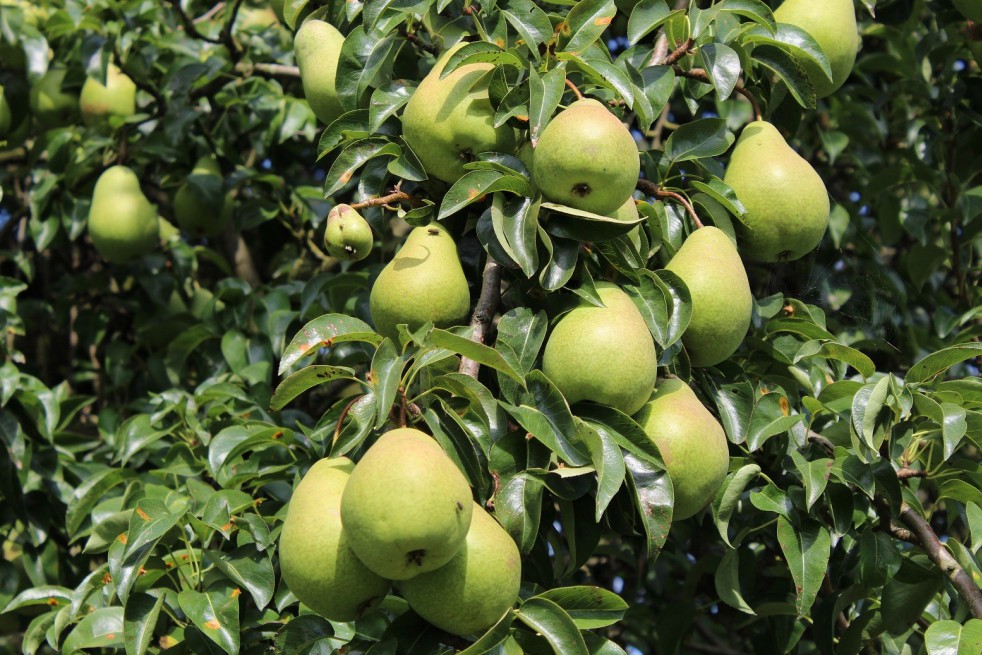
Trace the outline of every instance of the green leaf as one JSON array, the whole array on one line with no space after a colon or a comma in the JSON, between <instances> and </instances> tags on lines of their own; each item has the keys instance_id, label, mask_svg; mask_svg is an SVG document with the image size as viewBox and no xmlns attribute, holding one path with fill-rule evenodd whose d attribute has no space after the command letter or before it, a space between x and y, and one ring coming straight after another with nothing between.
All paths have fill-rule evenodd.
<instances>
[{"instance_id":1,"label":"green leaf","mask_svg":"<svg viewBox=\"0 0 982 655\"><path fill-rule=\"evenodd\" d=\"M971 342L949 347L926 356L913 365L907 373L905 380L906 384L916 385L928 383L946 371L952 366L963 361L975 358L982 354L982 343Z\"/></svg>"},{"instance_id":2,"label":"green leaf","mask_svg":"<svg viewBox=\"0 0 982 655\"><path fill-rule=\"evenodd\" d=\"M571 9L557 29L559 36L559 50L579 54L583 53L587 48L597 41L610 24L617 10L613 0L581 0Z\"/></svg>"},{"instance_id":3,"label":"green leaf","mask_svg":"<svg viewBox=\"0 0 982 655\"><path fill-rule=\"evenodd\" d=\"M376 416L375 427L380 428L384 426L388 419L391 408L397 397L403 372L406 362L406 357L399 354L394 343L391 339L385 338L379 346L372 360L370 372L371 383L374 390L376 401Z\"/></svg>"},{"instance_id":4,"label":"green leaf","mask_svg":"<svg viewBox=\"0 0 982 655\"><path fill-rule=\"evenodd\" d=\"M572 619L579 630L591 630L609 626L621 621L629 605L619 596L610 591L594 586L569 586L548 590L535 597L550 600L562 608Z\"/></svg>"},{"instance_id":5,"label":"green leaf","mask_svg":"<svg viewBox=\"0 0 982 655\"><path fill-rule=\"evenodd\" d=\"M889 579L883 590L881 597L881 611L885 628L893 634L899 634L909 629L922 615L929 604L935 602L935 596L941 589L944 583L943 575L924 555L903 557L900 568L894 576Z\"/></svg>"},{"instance_id":6,"label":"green leaf","mask_svg":"<svg viewBox=\"0 0 982 655\"><path fill-rule=\"evenodd\" d=\"M369 137L352 142L345 147L332 164L324 182L324 197L331 197L351 181L358 170L374 158L381 157L397 158L403 154L403 149L387 137Z\"/></svg>"},{"instance_id":7,"label":"green leaf","mask_svg":"<svg viewBox=\"0 0 982 655\"><path fill-rule=\"evenodd\" d=\"M338 379L345 379L357 382L354 369L339 366L311 365L288 376L278 385L270 401L270 411L279 411L300 394L316 386Z\"/></svg>"},{"instance_id":8,"label":"green leaf","mask_svg":"<svg viewBox=\"0 0 982 655\"><path fill-rule=\"evenodd\" d=\"M809 512L816 501L820 498L824 492L831 473L834 460L830 458L820 458L809 462L798 450L792 450L791 457L801 476L806 493L806 508Z\"/></svg>"},{"instance_id":9,"label":"green leaf","mask_svg":"<svg viewBox=\"0 0 982 655\"><path fill-rule=\"evenodd\" d=\"M940 620L933 623L926 630L924 636L925 645L928 655L975 655L982 652L982 619L969 619L963 626L952 620Z\"/></svg>"},{"instance_id":10,"label":"green leaf","mask_svg":"<svg viewBox=\"0 0 982 655\"><path fill-rule=\"evenodd\" d=\"M438 219L441 220L459 211L470 204L483 200L487 194L499 191L505 191L524 197L533 195L534 191L528 179L514 175L506 175L497 170L470 170L454 183L441 202Z\"/></svg>"},{"instance_id":11,"label":"green leaf","mask_svg":"<svg viewBox=\"0 0 982 655\"><path fill-rule=\"evenodd\" d=\"M516 612L518 619L546 639L556 655L588 655L585 643L573 619L556 603L548 599L540 597L534 597L525 601Z\"/></svg>"},{"instance_id":12,"label":"green leaf","mask_svg":"<svg viewBox=\"0 0 982 655\"><path fill-rule=\"evenodd\" d=\"M799 62L781 48L769 45L759 45L754 48L753 54L754 62L759 64L770 70L783 81L798 104L806 108L812 108L816 106L817 98L813 85L805 70Z\"/></svg>"},{"instance_id":13,"label":"green leaf","mask_svg":"<svg viewBox=\"0 0 982 655\"><path fill-rule=\"evenodd\" d=\"M93 471L88 476L75 490L73 499L69 501L66 518L66 527L71 537L76 537L79 529L90 516L90 512L95 505L104 500L108 492L116 486L135 475L134 471L127 469L115 469L106 467L97 472Z\"/></svg>"},{"instance_id":14,"label":"green leaf","mask_svg":"<svg viewBox=\"0 0 982 655\"><path fill-rule=\"evenodd\" d=\"M239 589L227 586L214 591L202 592L189 589L181 591L178 595L178 603L181 609L198 629L230 655L237 655L240 649L239 603L238 598L240 594Z\"/></svg>"},{"instance_id":15,"label":"green leaf","mask_svg":"<svg viewBox=\"0 0 982 655\"><path fill-rule=\"evenodd\" d=\"M356 109L364 92L368 89L369 85L384 68L391 63L397 52L396 46L398 42L393 33L380 37L377 33L367 34L363 26L358 26L346 34L341 50L335 76L337 93L343 107L347 110Z\"/></svg>"},{"instance_id":16,"label":"green leaf","mask_svg":"<svg viewBox=\"0 0 982 655\"><path fill-rule=\"evenodd\" d=\"M896 541L884 532L872 530L865 530L859 540L859 572L860 578L864 585L872 588L884 586L899 570L901 565L901 557Z\"/></svg>"},{"instance_id":17,"label":"green leaf","mask_svg":"<svg viewBox=\"0 0 982 655\"><path fill-rule=\"evenodd\" d=\"M597 475L597 487L595 521L600 523L604 513L612 499L624 482L626 470L622 453L616 442L603 432L597 430L588 423L577 419L577 435L579 440L584 443L590 454L590 458Z\"/></svg>"},{"instance_id":18,"label":"green leaf","mask_svg":"<svg viewBox=\"0 0 982 655\"><path fill-rule=\"evenodd\" d=\"M800 528L796 528L791 521L780 515L777 520L777 534L779 543L795 584L796 592L796 608L800 616L809 616L825 575L831 551L831 539L828 530L820 524L810 519L802 518Z\"/></svg>"},{"instance_id":19,"label":"green leaf","mask_svg":"<svg viewBox=\"0 0 982 655\"><path fill-rule=\"evenodd\" d=\"M714 522L720 535L725 543L732 548L728 535L729 522L746 487L762 471L758 464L746 464L736 471L729 474L726 478L715 496L712 507Z\"/></svg>"},{"instance_id":20,"label":"green leaf","mask_svg":"<svg viewBox=\"0 0 982 655\"><path fill-rule=\"evenodd\" d=\"M524 64L515 54L506 51L494 44L484 41L480 41L466 44L450 56L440 74L440 79L444 79L457 68L466 64L481 63L490 63L496 66L507 65L520 67Z\"/></svg>"},{"instance_id":21,"label":"green leaf","mask_svg":"<svg viewBox=\"0 0 982 655\"><path fill-rule=\"evenodd\" d=\"M659 270L654 272L643 271L637 286L628 286L624 289L638 308L656 342L663 349L667 349L679 340L690 322L692 305L690 293L683 280L674 273L666 270Z\"/></svg>"},{"instance_id":22,"label":"green leaf","mask_svg":"<svg viewBox=\"0 0 982 655\"><path fill-rule=\"evenodd\" d=\"M773 392L762 395L754 405L749 422L747 444L752 452L758 450L769 438L787 431L806 419L804 415L790 415L788 400L781 394Z\"/></svg>"},{"instance_id":23,"label":"green leaf","mask_svg":"<svg viewBox=\"0 0 982 655\"><path fill-rule=\"evenodd\" d=\"M631 45L635 45L645 36L657 28L671 16L672 12L664 0L640 0L630 13L627 30L627 36Z\"/></svg>"},{"instance_id":24,"label":"green leaf","mask_svg":"<svg viewBox=\"0 0 982 655\"><path fill-rule=\"evenodd\" d=\"M163 501L156 498L144 498L135 505L125 537L121 537L123 548L115 551L111 546L109 560L109 570L116 587L116 595L125 606L130 592L137 581L141 570L160 540L183 519L187 507L186 503L180 511L171 512Z\"/></svg>"},{"instance_id":25,"label":"green leaf","mask_svg":"<svg viewBox=\"0 0 982 655\"><path fill-rule=\"evenodd\" d=\"M744 598L740 590L739 562L740 550L728 550L724 555L714 575L714 580L716 591L722 601L734 608L747 614L756 615L755 611Z\"/></svg>"},{"instance_id":26,"label":"green leaf","mask_svg":"<svg viewBox=\"0 0 982 655\"><path fill-rule=\"evenodd\" d=\"M264 609L272 599L276 582L272 564L268 554L259 552L251 545L245 545L230 553L216 550L206 550L205 553L215 567L233 582L249 591L255 604L260 610Z\"/></svg>"},{"instance_id":27,"label":"green leaf","mask_svg":"<svg viewBox=\"0 0 982 655\"><path fill-rule=\"evenodd\" d=\"M156 596L145 593L131 594L124 609L123 624L123 636L126 655L142 655L146 653L153 638L154 632L165 597L163 593Z\"/></svg>"},{"instance_id":28,"label":"green leaf","mask_svg":"<svg viewBox=\"0 0 982 655\"><path fill-rule=\"evenodd\" d=\"M669 136L664 149L665 155L674 163L721 155L727 151L733 143L735 139L734 135L729 131L725 120L718 118L707 118L693 121L682 125Z\"/></svg>"},{"instance_id":29,"label":"green leaf","mask_svg":"<svg viewBox=\"0 0 982 655\"><path fill-rule=\"evenodd\" d=\"M510 628L515 618L515 612L509 608L501 618L478 639L472 644L463 650L459 651L457 655L483 655L491 652L507 638L510 632Z\"/></svg>"},{"instance_id":30,"label":"green leaf","mask_svg":"<svg viewBox=\"0 0 982 655\"><path fill-rule=\"evenodd\" d=\"M739 56L732 48L720 43L710 43L699 48L699 54L703 61L705 69L717 93L717 97L721 100L726 100L733 93L742 70Z\"/></svg>"},{"instance_id":31,"label":"green leaf","mask_svg":"<svg viewBox=\"0 0 982 655\"><path fill-rule=\"evenodd\" d=\"M555 386L541 371L535 370L528 374L525 381L528 390L519 406L499 401L504 409L526 430L545 445L570 466L582 466L590 461L589 457L570 441L570 437L576 434L576 426L569 408L561 394Z\"/></svg>"},{"instance_id":32,"label":"green leaf","mask_svg":"<svg viewBox=\"0 0 982 655\"><path fill-rule=\"evenodd\" d=\"M71 631L62 644L60 651L66 655L71 655L82 649L91 648L119 648L124 642L124 607L101 607L86 615L82 619Z\"/></svg>"},{"instance_id":33,"label":"green leaf","mask_svg":"<svg viewBox=\"0 0 982 655\"><path fill-rule=\"evenodd\" d=\"M822 46L806 31L798 26L787 23L776 23L774 30L764 27L759 27L747 33L744 37L744 42L756 44L764 44L778 48L794 57L797 61L808 60L817 65L829 82L833 79L830 63ZM752 53L757 57L757 49Z\"/></svg>"},{"instance_id":34,"label":"green leaf","mask_svg":"<svg viewBox=\"0 0 982 655\"><path fill-rule=\"evenodd\" d=\"M630 454L624 455L633 501L641 519L646 538L646 549L649 561L654 561L663 547L672 524L672 509L674 505L674 492L670 478L664 469Z\"/></svg>"},{"instance_id":35,"label":"green leaf","mask_svg":"<svg viewBox=\"0 0 982 655\"><path fill-rule=\"evenodd\" d=\"M507 255L519 266L526 277L531 278L539 267L538 244L538 221L540 204L538 198L508 196L497 192L493 198L492 205L489 211L494 232Z\"/></svg>"},{"instance_id":36,"label":"green leaf","mask_svg":"<svg viewBox=\"0 0 982 655\"><path fill-rule=\"evenodd\" d=\"M307 323L295 336L282 355L278 372L280 376L303 357L316 354L319 348L329 348L337 343L353 341L366 342L376 347L383 340L369 325L356 318L341 314L327 314Z\"/></svg>"},{"instance_id":37,"label":"green leaf","mask_svg":"<svg viewBox=\"0 0 982 655\"><path fill-rule=\"evenodd\" d=\"M510 0L505 8L502 8L501 13L507 21L521 36L536 62L540 60L539 45L546 43L553 35L553 26L546 13L536 4L530 0Z\"/></svg>"},{"instance_id":38,"label":"green leaf","mask_svg":"<svg viewBox=\"0 0 982 655\"><path fill-rule=\"evenodd\" d=\"M529 138L533 145L537 144L542 131L551 119L553 114L561 101L565 86L566 75L564 61L543 75L539 75L535 68L529 70Z\"/></svg>"},{"instance_id":39,"label":"green leaf","mask_svg":"<svg viewBox=\"0 0 982 655\"><path fill-rule=\"evenodd\" d=\"M505 374L519 383L523 383L522 376L494 349L448 331L440 329L433 329L427 334L423 345L444 348Z\"/></svg>"}]
</instances>

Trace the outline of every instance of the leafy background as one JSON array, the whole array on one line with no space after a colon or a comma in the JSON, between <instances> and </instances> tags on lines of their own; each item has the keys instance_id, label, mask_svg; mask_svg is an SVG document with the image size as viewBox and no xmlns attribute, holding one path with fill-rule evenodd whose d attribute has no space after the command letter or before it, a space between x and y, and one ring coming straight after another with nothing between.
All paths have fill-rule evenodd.
<instances>
[{"instance_id":1,"label":"leafy background","mask_svg":"<svg viewBox=\"0 0 982 655\"><path fill-rule=\"evenodd\" d=\"M140 83L139 115L98 127L74 125L47 131L30 122L0 150L0 320L5 334L0 382L0 610L0 650L12 652L303 652L438 653L469 646L425 625L395 596L356 624L335 624L304 613L278 578L275 543L293 485L311 462L327 454L358 454L385 426L408 421L435 434L525 553L521 604L467 652L591 653L977 653L982 636L979 549L982 544L982 385L980 381L980 142L978 32L947 1L901 0L857 3L864 46L844 89L818 103L799 62L823 54L799 34L774 29L768 3L752 0L685 2L387 0L284 3L282 26L245 2L2 1L0 77L20 119L27 87L57 62L73 88L114 61ZM488 158L451 189L427 180L401 137L397 115L438 48L465 35L476 38L450 62L493 61L492 97L499 115L534 138L571 94L566 78L629 120L641 148L646 190L642 241L619 239L586 248L552 221L514 157ZM692 227L678 194L706 221L729 230L743 208L722 181L726 152L752 112L736 87L747 90L824 178L834 202L830 231L817 252L793 264L749 267L755 300L754 325L739 353L715 369L691 370L679 338L688 320L688 292L679 279L661 269ZM568 405L536 364L549 319L573 297L594 298L593 280L619 273L646 316L666 371L689 380L723 424L731 444L730 474L710 511L671 525L672 489L658 454L633 421L611 409ZM468 330L423 330L395 345L367 325L367 292L407 227L438 217L454 230L475 299L491 274L504 280L496 336L479 345ZM156 253L126 265L105 265L84 234L93 183L105 166L132 166L163 217L171 217L171 195L205 152L218 156L235 200L234 226L212 241L169 236ZM338 76L349 112L327 129L315 122L297 78L290 30L312 9L347 33ZM381 239L370 259L355 267L330 259L319 246L330 206L387 194L399 180L416 201L395 212L376 206L363 211ZM457 354L481 365L478 377L459 372Z\"/></svg>"}]
</instances>

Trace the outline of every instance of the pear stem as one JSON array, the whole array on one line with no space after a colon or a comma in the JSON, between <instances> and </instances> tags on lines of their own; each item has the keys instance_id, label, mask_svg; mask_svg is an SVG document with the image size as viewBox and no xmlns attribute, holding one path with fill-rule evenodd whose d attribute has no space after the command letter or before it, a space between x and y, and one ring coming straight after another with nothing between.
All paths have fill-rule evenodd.
<instances>
[{"instance_id":1,"label":"pear stem","mask_svg":"<svg viewBox=\"0 0 982 655\"><path fill-rule=\"evenodd\" d=\"M573 91L579 101L585 98L582 93L578 88L572 81L567 78L565 81L565 85Z\"/></svg>"},{"instance_id":2,"label":"pear stem","mask_svg":"<svg viewBox=\"0 0 982 655\"><path fill-rule=\"evenodd\" d=\"M659 199L673 199L684 207L691 218L697 229L704 227L704 225L696 213L693 206L686 197L676 192L665 190L659 187L654 183L648 180L643 179L639 179L635 187L647 195L651 195Z\"/></svg>"},{"instance_id":3,"label":"pear stem","mask_svg":"<svg viewBox=\"0 0 982 655\"><path fill-rule=\"evenodd\" d=\"M673 63L673 69L677 75L698 81L708 84L713 84L704 68L695 68L686 70ZM751 104L756 121L763 120L762 113L758 102L756 98L739 80L734 87L734 91L744 96Z\"/></svg>"},{"instance_id":4,"label":"pear stem","mask_svg":"<svg viewBox=\"0 0 982 655\"><path fill-rule=\"evenodd\" d=\"M500 299L501 291L501 265L489 256L483 272L483 281L480 295L474 310L470 324L473 329L472 340L483 345L488 333ZM480 367L479 363L466 357L462 357L458 372L477 379Z\"/></svg>"}]
</instances>

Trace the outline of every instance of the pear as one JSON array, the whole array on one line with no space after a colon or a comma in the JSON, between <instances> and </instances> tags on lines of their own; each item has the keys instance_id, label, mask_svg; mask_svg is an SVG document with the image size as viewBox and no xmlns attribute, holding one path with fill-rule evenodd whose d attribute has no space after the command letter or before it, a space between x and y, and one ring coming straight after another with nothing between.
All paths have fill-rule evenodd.
<instances>
[{"instance_id":1,"label":"pear","mask_svg":"<svg viewBox=\"0 0 982 655\"><path fill-rule=\"evenodd\" d=\"M300 27L294 39L294 48L305 96L317 118L325 124L330 124L341 115L344 111L336 89L336 74L344 37L333 25L321 20L309 20Z\"/></svg>"},{"instance_id":2,"label":"pear","mask_svg":"<svg viewBox=\"0 0 982 655\"><path fill-rule=\"evenodd\" d=\"M106 120L110 114L125 117L133 115L136 111L136 86L134 82L114 65L110 64L107 69L106 85L89 76L83 85L79 99L79 103L84 123L88 125L93 125Z\"/></svg>"},{"instance_id":3,"label":"pear","mask_svg":"<svg viewBox=\"0 0 982 655\"><path fill-rule=\"evenodd\" d=\"M74 121L78 108L78 97L72 93L62 91L62 86L67 72L65 68L51 68L31 87L30 98L30 107L40 126L44 129L51 129L68 125Z\"/></svg>"},{"instance_id":4,"label":"pear","mask_svg":"<svg viewBox=\"0 0 982 655\"><path fill-rule=\"evenodd\" d=\"M824 72L809 59L802 62L819 98L828 96L841 87L852 71L860 42L853 0L786 0L774 13L775 22L797 26L809 34L821 46L829 61L833 79L830 81Z\"/></svg>"},{"instance_id":5,"label":"pear","mask_svg":"<svg viewBox=\"0 0 982 655\"><path fill-rule=\"evenodd\" d=\"M457 254L456 245L444 226L435 222L427 226L413 229L402 248L380 273L373 286L370 296L370 312L377 332L396 341L398 337L397 325L404 323L413 331L430 321L437 327L448 327L467 323L470 306L469 288Z\"/></svg>"},{"instance_id":6,"label":"pear","mask_svg":"<svg viewBox=\"0 0 982 655\"><path fill-rule=\"evenodd\" d=\"M411 427L388 431L366 452L350 477L341 502L341 519L352 549L367 567L382 577L394 580L404 580L439 568L449 562L463 545L471 522L473 502L469 485L462 473L433 438Z\"/></svg>"},{"instance_id":7,"label":"pear","mask_svg":"<svg viewBox=\"0 0 982 655\"><path fill-rule=\"evenodd\" d=\"M340 204L331 209L328 216L324 239L326 248L331 256L348 261L359 261L364 259L370 254L374 241L374 237L371 227L361 214L346 204Z\"/></svg>"},{"instance_id":8,"label":"pear","mask_svg":"<svg viewBox=\"0 0 982 655\"><path fill-rule=\"evenodd\" d=\"M0 138L6 136L12 124L12 111L4 93L4 86L0 84Z\"/></svg>"},{"instance_id":9,"label":"pear","mask_svg":"<svg viewBox=\"0 0 982 655\"><path fill-rule=\"evenodd\" d=\"M88 231L94 246L101 255L111 262L120 262L149 253L157 246L159 237L159 224L156 209L141 191L138 178L132 170L124 166L113 166L101 174L95 186L88 218Z\"/></svg>"},{"instance_id":10,"label":"pear","mask_svg":"<svg viewBox=\"0 0 982 655\"><path fill-rule=\"evenodd\" d=\"M693 366L712 366L728 358L736 351L746 334L750 324L752 312L752 297L747 274L736 248L727 235L717 227L707 226L699 229L689 236L665 268L682 278L689 290L692 303L691 320L682 338Z\"/></svg>"},{"instance_id":11,"label":"pear","mask_svg":"<svg viewBox=\"0 0 982 655\"><path fill-rule=\"evenodd\" d=\"M195 185L185 181L175 194L173 206L175 219L182 229L195 236L213 236L221 232L228 218L225 208L226 199L223 190L223 178L219 163L213 155L205 155L198 159L190 173L195 179Z\"/></svg>"},{"instance_id":12,"label":"pear","mask_svg":"<svg viewBox=\"0 0 982 655\"><path fill-rule=\"evenodd\" d=\"M601 308L584 302L563 316L554 327L545 347L541 370L559 389L570 404L582 401L590 401L610 406L632 415L647 401L656 378L657 358L653 339L643 318L631 299L616 284L600 281L596 286L605 307Z\"/></svg>"},{"instance_id":13,"label":"pear","mask_svg":"<svg viewBox=\"0 0 982 655\"><path fill-rule=\"evenodd\" d=\"M729 461L728 444L724 430L716 419L702 404L688 385L676 378L661 380L648 402L634 418L644 429L647 435L658 447L674 487L673 521L683 520L694 515L711 502L726 476Z\"/></svg>"},{"instance_id":14,"label":"pear","mask_svg":"<svg viewBox=\"0 0 982 655\"><path fill-rule=\"evenodd\" d=\"M464 545L448 563L437 570L419 575L400 584L400 591L412 609L424 619L439 628L453 634L464 636L479 634L496 622L516 602L521 582L521 563L519 551L509 534L481 507L474 502L471 521Z\"/></svg>"},{"instance_id":15,"label":"pear","mask_svg":"<svg viewBox=\"0 0 982 655\"><path fill-rule=\"evenodd\" d=\"M534 149L535 183L546 198L554 202L597 214L606 215L616 211L631 197L638 180L640 169L640 160L637 146L627 127L600 102L593 99L577 100L551 120L543 131Z\"/></svg>"},{"instance_id":16,"label":"pear","mask_svg":"<svg viewBox=\"0 0 982 655\"><path fill-rule=\"evenodd\" d=\"M455 182L466 172L463 166L484 152L513 153L516 147L515 131L506 125L494 127L495 110L490 103L487 88L486 73L495 67L489 63L476 63L458 67L442 80L440 76L449 57L465 44L459 43L442 54L431 71L425 76L406 105L402 118L403 138L419 159L428 175L449 183Z\"/></svg>"},{"instance_id":17,"label":"pear","mask_svg":"<svg viewBox=\"0 0 982 655\"><path fill-rule=\"evenodd\" d=\"M723 181L731 186L748 212L738 227L738 240L740 251L752 259L764 262L792 261L800 258L817 247L825 233L829 222L830 206L827 188L818 173L790 147L774 126L764 121L755 121L745 127L733 150Z\"/></svg>"},{"instance_id":18,"label":"pear","mask_svg":"<svg viewBox=\"0 0 982 655\"><path fill-rule=\"evenodd\" d=\"M978 0L953 0L953 3L956 8L967 19L977 23L982 23L982 1Z\"/></svg>"},{"instance_id":19,"label":"pear","mask_svg":"<svg viewBox=\"0 0 982 655\"><path fill-rule=\"evenodd\" d=\"M298 599L318 614L332 621L345 622L354 620L381 602L390 588L390 582L367 569L349 547L349 535L342 525L340 511L342 496L355 465L345 457L321 459L313 465L299 483L290 500L279 541L278 551L282 578Z\"/></svg>"}]
</instances>

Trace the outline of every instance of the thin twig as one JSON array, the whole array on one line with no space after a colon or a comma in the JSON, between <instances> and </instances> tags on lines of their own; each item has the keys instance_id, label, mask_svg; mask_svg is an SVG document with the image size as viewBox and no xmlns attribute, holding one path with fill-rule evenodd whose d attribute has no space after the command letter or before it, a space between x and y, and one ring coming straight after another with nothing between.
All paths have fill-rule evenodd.
<instances>
[{"instance_id":1,"label":"thin twig","mask_svg":"<svg viewBox=\"0 0 982 655\"><path fill-rule=\"evenodd\" d=\"M419 36L413 32L410 32L403 27L399 31L400 35L407 39L417 49L425 51L435 55L439 54L440 48L435 44L424 42Z\"/></svg>"},{"instance_id":2,"label":"thin twig","mask_svg":"<svg viewBox=\"0 0 982 655\"><path fill-rule=\"evenodd\" d=\"M808 441L816 444L823 448L830 456L834 456L835 450L835 446L828 439L813 431L809 430L807 435Z\"/></svg>"},{"instance_id":3,"label":"thin twig","mask_svg":"<svg viewBox=\"0 0 982 655\"><path fill-rule=\"evenodd\" d=\"M576 96L578 100L582 100L584 97L582 93L578 88L572 81L567 78L565 81L565 85L573 91Z\"/></svg>"},{"instance_id":4,"label":"thin twig","mask_svg":"<svg viewBox=\"0 0 982 655\"><path fill-rule=\"evenodd\" d=\"M652 54L649 65L655 66L659 65L663 65L668 53L668 38L664 26L659 31ZM689 4L689 0L676 0L672 11L687 8Z\"/></svg>"},{"instance_id":5,"label":"thin twig","mask_svg":"<svg viewBox=\"0 0 982 655\"><path fill-rule=\"evenodd\" d=\"M683 57L690 53L691 50L694 43L693 39L688 38L664 58L663 65L673 65Z\"/></svg>"},{"instance_id":6,"label":"thin twig","mask_svg":"<svg viewBox=\"0 0 982 655\"><path fill-rule=\"evenodd\" d=\"M483 274L483 281L480 295L474 310L470 324L473 329L472 340L483 345L488 333L500 299L501 291L501 265L489 256ZM480 364L466 357L462 357L458 372L476 379L478 375Z\"/></svg>"},{"instance_id":7,"label":"thin twig","mask_svg":"<svg viewBox=\"0 0 982 655\"><path fill-rule=\"evenodd\" d=\"M705 226L696 213L691 203L681 194L663 189L651 181L643 179L639 179L635 187L648 195L661 199L671 198L683 206L695 224L697 229Z\"/></svg>"},{"instance_id":8,"label":"thin twig","mask_svg":"<svg viewBox=\"0 0 982 655\"><path fill-rule=\"evenodd\" d=\"M928 477L928 472L923 470L913 469L907 467L903 467L897 471L897 477L901 480L907 480L913 478L924 478Z\"/></svg>"},{"instance_id":9,"label":"thin twig","mask_svg":"<svg viewBox=\"0 0 982 655\"><path fill-rule=\"evenodd\" d=\"M186 14L179 0L167 0L177 13L183 24L186 32L189 36L195 39L204 41L215 44L222 44L221 40L206 36L199 31L196 26L194 21Z\"/></svg>"},{"instance_id":10,"label":"thin twig","mask_svg":"<svg viewBox=\"0 0 982 655\"><path fill-rule=\"evenodd\" d=\"M369 207L385 205L397 202L408 202L415 205L418 201L418 198L410 194L400 191L396 191L385 196L374 198L370 198L360 202L351 204L350 207L353 209L358 210Z\"/></svg>"},{"instance_id":11,"label":"thin twig","mask_svg":"<svg viewBox=\"0 0 982 655\"><path fill-rule=\"evenodd\" d=\"M677 75L698 81L708 84L712 84L707 72L701 68L695 68L686 70L675 64L673 68ZM762 120L762 113L758 102L754 95L748 91L742 83L738 81L734 87L734 91L744 96L751 104L754 114L756 120Z\"/></svg>"},{"instance_id":12,"label":"thin twig","mask_svg":"<svg viewBox=\"0 0 982 655\"><path fill-rule=\"evenodd\" d=\"M241 62L236 65L235 70L248 76L254 74L266 77L277 77L300 78L299 66L267 63L261 63L249 64Z\"/></svg>"},{"instance_id":13,"label":"thin twig","mask_svg":"<svg viewBox=\"0 0 982 655\"><path fill-rule=\"evenodd\" d=\"M193 23L196 24L208 21L223 10L226 6L226 2L218 2L209 10L197 18L193 19Z\"/></svg>"},{"instance_id":14,"label":"thin twig","mask_svg":"<svg viewBox=\"0 0 982 655\"><path fill-rule=\"evenodd\" d=\"M242 0L233 0L230 11L226 17L224 27L220 36L220 41L226 48L229 52L230 57L233 63L237 63L241 56L241 52L233 36L233 28L239 10L242 4Z\"/></svg>"},{"instance_id":15,"label":"thin twig","mask_svg":"<svg viewBox=\"0 0 982 655\"><path fill-rule=\"evenodd\" d=\"M338 441L343 425L344 421L354 404L363 396L357 395L349 401L343 409L337 421L332 441L332 445Z\"/></svg>"}]
</instances>

